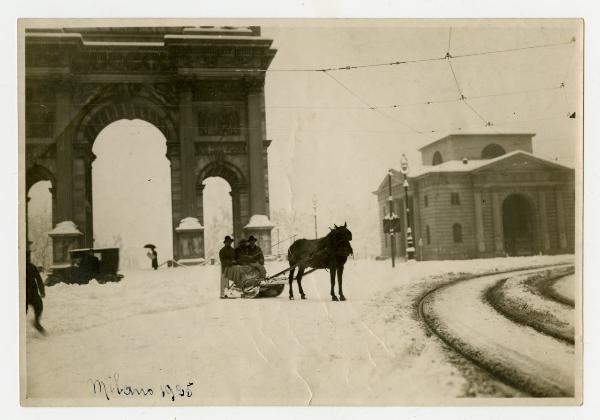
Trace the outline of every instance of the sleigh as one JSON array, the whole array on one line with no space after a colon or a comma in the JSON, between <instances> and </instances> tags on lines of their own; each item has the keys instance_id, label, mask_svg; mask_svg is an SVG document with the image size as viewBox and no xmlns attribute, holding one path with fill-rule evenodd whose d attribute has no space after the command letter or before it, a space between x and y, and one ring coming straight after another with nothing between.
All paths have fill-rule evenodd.
<instances>
[{"instance_id":1,"label":"sleigh","mask_svg":"<svg viewBox=\"0 0 600 420\"><path fill-rule=\"evenodd\" d=\"M283 292L287 279L283 272L278 273L272 276L267 276L256 266L250 265L236 266L225 268L221 274L227 282L228 286L225 290L225 295L229 298L244 298L267 297L274 297L278 296Z\"/></svg>"}]
</instances>

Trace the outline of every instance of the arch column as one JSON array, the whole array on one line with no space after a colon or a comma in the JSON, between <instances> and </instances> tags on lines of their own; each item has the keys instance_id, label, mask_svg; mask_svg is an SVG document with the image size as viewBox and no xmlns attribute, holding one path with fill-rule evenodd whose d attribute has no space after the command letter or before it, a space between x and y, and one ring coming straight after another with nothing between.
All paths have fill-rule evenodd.
<instances>
[{"instance_id":1,"label":"arch column","mask_svg":"<svg viewBox=\"0 0 600 420\"><path fill-rule=\"evenodd\" d=\"M243 236L243 227L244 225L243 220L248 220L248 211L249 205L248 201L249 197L248 192L248 187L244 184L231 185L231 190L230 194L232 198L233 233L236 244Z\"/></svg>"},{"instance_id":2,"label":"arch column","mask_svg":"<svg viewBox=\"0 0 600 420\"><path fill-rule=\"evenodd\" d=\"M504 251L504 238L502 216L502 205L498 191L492 191L492 209L493 231L494 242L495 252L497 256L503 256L505 252Z\"/></svg>"},{"instance_id":3,"label":"arch column","mask_svg":"<svg viewBox=\"0 0 600 420\"><path fill-rule=\"evenodd\" d=\"M204 229L198 217L198 201L196 185L195 162L194 128L195 128L192 103L192 85L186 82L181 84L181 89L179 107L179 127L181 188L180 193L180 205L182 217L175 229L175 239L174 254L179 262L187 264L197 264L203 262L205 257L204 246Z\"/></svg>"},{"instance_id":4,"label":"arch column","mask_svg":"<svg viewBox=\"0 0 600 420\"><path fill-rule=\"evenodd\" d=\"M540 249L547 253L550 248L550 241L548 229L548 225L546 203L546 194L544 190L538 190L538 199L539 207L538 205L539 225L539 233Z\"/></svg>"},{"instance_id":5,"label":"arch column","mask_svg":"<svg viewBox=\"0 0 600 420\"><path fill-rule=\"evenodd\" d=\"M474 191L475 219L475 228L477 247L477 253L483 253L486 251L485 247L484 228L483 217L482 200L482 196L480 191Z\"/></svg>"},{"instance_id":6,"label":"arch column","mask_svg":"<svg viewBox=\"0 0 600 420\"><path fill-rule=\"evenodd\" d=\"M265 140L265 113L264 80L246 81L247 94L248 144L249 177L250 181L250 218L247 224L243 228L247 236L253 235L257 238L258 244L266 255L271 255L271 231L274 226L269 220L267 207L265 179L265 157L263 140Z\"/></svg>"},{"instance_id":7,"label":"arch column","mask_svg":"<svg viewBox=\"0 0 600 420\"><path fill-rule=\"evenodd\" d=\"M83 236L74 222L73 203L73 132L69 126L72 108L71 87L67 82L57 85L57 92L55 98L55 119L54 123L56 143L56 196L56 217L57 223L49 234L52 239L53 263L51 270L58 273L70 264L69 250L79 248Z\"/></svg>"},{"instance_id":8,"label":"arch column","mask_svg":"<svg viewBox=\"0 0 600 420\"><path fill-rule=\"evenodd\" d=\"M563 195L563 190L557 189L555 193L557 223L559 243L559 249L564 251L567 247L567 237L566 232L565 211Z\"/></svg>"}]
</instances>

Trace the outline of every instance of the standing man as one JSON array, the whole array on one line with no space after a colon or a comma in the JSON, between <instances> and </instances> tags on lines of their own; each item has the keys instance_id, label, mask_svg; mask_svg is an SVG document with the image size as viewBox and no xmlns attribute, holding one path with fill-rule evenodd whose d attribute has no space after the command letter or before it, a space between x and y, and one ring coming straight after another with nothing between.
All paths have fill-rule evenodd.
<instances>
[{"instance_id":1,"label":"standing man","mask_svg":"<svg viewBox=\"0 0 600 420\"><path fill-rule=\"evenodd\" d=\"M219 252L219 257L221 266L220 298L225 298L224 292L226 287L228 287L228 279L227 272L229 268L235 264L236 260L236 256L235 251L231 246L233 241L229 235L224 238L224 245Z\"/></svg>"},{"instance_id":2,"label":"standing man","mask_svg":"<svg viewBox=\"0 0 600 420\"><path fill-rule=\"evenodd\" d=\"M35 318L33 325L40 333L45 334L45 330L41 325L40 320L43 310L43 302L42 300L45 296L45 288L37 267L31 263L30 256L30 251L26 251L26 315L28 310L29 305L32 305L34 310Z\"/></svg>"}]
</instances>

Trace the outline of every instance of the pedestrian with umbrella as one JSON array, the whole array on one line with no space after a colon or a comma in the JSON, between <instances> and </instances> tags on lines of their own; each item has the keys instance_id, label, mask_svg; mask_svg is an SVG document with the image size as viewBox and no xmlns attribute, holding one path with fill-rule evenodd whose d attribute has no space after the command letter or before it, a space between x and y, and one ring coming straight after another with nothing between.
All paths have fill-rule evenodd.
<instances>
[{"instance_id":1,"label":"pedestrian with umbrella","mask_svg":"<svg viewBox=\"0 0 600 420\"><path fill-rule=\"evenodd\" d=\"M148 258L152 259L151 260L152 267L155 271L158 267L158 255L156 250L156 246L152 244L147 244L143 247L149 249L147 253Z\"/></svg>"}]
</instances>

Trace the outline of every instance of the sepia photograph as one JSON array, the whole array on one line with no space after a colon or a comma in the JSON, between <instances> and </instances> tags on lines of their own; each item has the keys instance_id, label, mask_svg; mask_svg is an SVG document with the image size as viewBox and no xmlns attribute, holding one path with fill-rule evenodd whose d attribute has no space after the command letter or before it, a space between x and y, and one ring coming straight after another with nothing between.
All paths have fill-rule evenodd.
<instances>
[{"instance_id":1,"label":"sepia photograph","mask_svg":"<svg viewBox=\"0 0 600 420\"><path fill-rule=\"evenodd\" d=\"M180 20L20 19L18 23L20 401L23 406L326 406L579 405L583 400L583 136L584 20L562 19L192 19Z\"/></svg>"}]
</instances>

